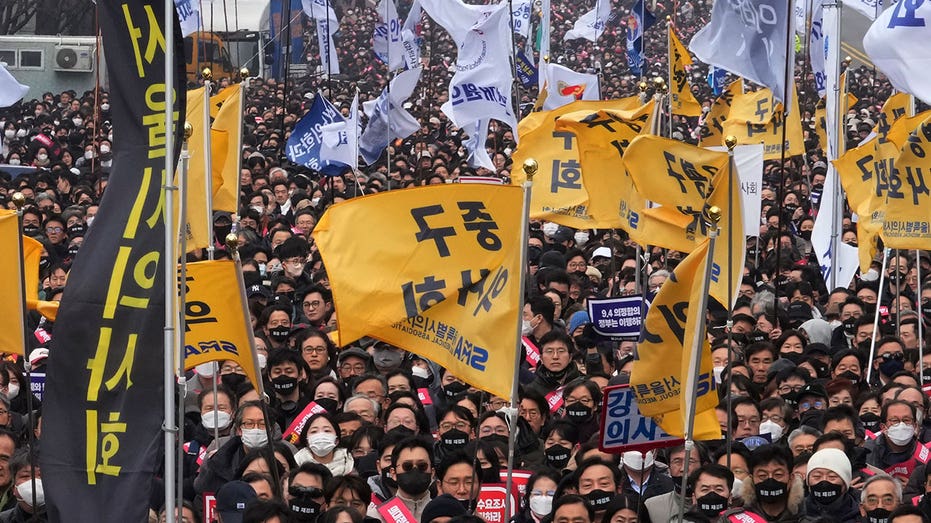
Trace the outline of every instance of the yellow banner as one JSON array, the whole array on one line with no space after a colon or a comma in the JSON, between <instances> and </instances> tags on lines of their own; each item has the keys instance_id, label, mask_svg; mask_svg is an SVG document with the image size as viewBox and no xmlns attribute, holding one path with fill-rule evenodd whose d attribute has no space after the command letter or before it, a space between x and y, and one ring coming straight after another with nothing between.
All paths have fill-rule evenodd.
<instances>
[{"instance_id":1,"label":"yellow banner","mask_svg":"<svg viewBox=\"0 0 931 523\"><path fill-rule=\"evenodd\" d=\"M700 316L706 313L700 309L701 298L705 290L705 275L709 242L705 240L677 266L672 277L661 286L646 316L642 341L638 344L637 357L630 376L630 385L637 397L639 409L645 415L653 417L669 435L682 436L686 402L693 399L686 397L684 383L688 379L692 350L698 340L701 344L700 368L695 405L695 413L711 412L712 416L696 416L695 439L720 439L720 429L713 411L718 402L710 354L710 346L703 332L698 332Z\"/></svg>"},{"instance_id":2,"label":"yellow banner","mask_svg":"<svg viewBox=\"0 0 931 523\"><path fill-rule=\"evenodd\" d=\"M931 192L928 185L931 181L931 163L928 158L931 153L931 112L924 112L924 117L911 133L902 145L893 167L885 172L886 179L878 181L877 192L884 192L884 211L881 236L886 247L900 249L931 249L931 232L928 209L931 209Z\"/></svg>"},{"instance_id":3,"label":"yellow banner","mask_svg":"<svg viewBox=\"0 0 931 523\"><path fill-rule=\"evenodd\" d=\"M872 131L878 134L888 133L893 123L897 121L901 118L907 116L912 106L912 101L911 96L907 93L893 93L886 101L883 105L881 110L876 116L876 122Z\"/></svg>"},{"instance_id":4,"label":"yellow banner","mask_svg":"<svg viewBox=\"0 0 931 523\"><path fill-rule=\"evenodd\" d=\"M718 146L723 145L724 135L724 125L727 119L732 105L736 97L741 96L743 91L743 79L738 79L730 84L715 101L712 105L703 123L702 132L700 143L701 146Z\"/></svg>"},{"instance_id":5,"label":"yellow banner","mask_svg":"<svg viewBox=\"0 0 931 523\"><path fill-rule=\"evenodd\" d=\"M736 136L739 144L764 144L764 160L778 160L782 156L784 115L781 103L777 105L770 89L762 89L735 97L723 127L723 134ZM786 121L788 126L785 135L786 157L805 154L804 142L798 105L798 95L793 91L792 105ZM723 143L714 143L708 142L709 145L723 145Z\"/></svg>"},{"instance_id":6,"label":"yellow banner","mask_svg":"<svg viewBox=\"0 0 931 523\"><path fill-rule=\"evenodd\" d=\"M352 340L368 335L430 359L471 385L501 397L510 397L514 378L521 293L519 286L522 191L521 187L457 184L426 187L356 198L329 208L316 227L314 237L329 273L336 308L341 339Z\"/></svg>"},{"instance_id":7,"label":"yellow banner","mask_svg":"<svg viewBox=\"0 0 931 523\"><path fill-rule=\"evenodd\" d=\"M21 289L23 278L23 262L19 252L18 241L20 234L19 222L16 211L0 209L0 245L4 246L0 251L0 274L5 278L7 283L3 285L5 295L0 308L0 352L11 354L24 355L24 327L23 304L26 297L22 295Z\"/></svg>"},{"instance_id":8,"label":"yellow banner","mask_svg":"<svg viewBox=\"0 0 931 523\"><path fill-rule=\"evenodd\" d=\"M212 219L212 213L207 209L205 172L206 166L205 154L206 142L204 120L204 87L187 91L187 106L186 121L191 124L193 131L186 143L189 157L187 177L187 182L184 192L186 203L186 223L182 232L186 235L186 248L188 252L198 249L207 248L211 240L208 236L208 220ZM175 193L175 208L180 215L179 193ZM176 173L175 184L180 183Z\"/></svg>"},{"instance_id":9,"label":"yellow banner","mask_svg":"<svg viewBox=\"0 0 931 523\"><path fill-rule=\"evenodd\" d=\"M579 229L615 227L608 223L600 222L592 217L589 207L590 191L585 185L582 175L577 142L570 133L555 131L555 120L563 115L582 110L595 111L602 109L627 110L639 106L640 102L635 96L618 100L596 101L577 101L551 111L534 112L520 121L518 128L520 143L513 156L512 184L521 185L526 179L521 167L525 159L532 158L538 162L539 170L534 177L530 215L532 219L540 219Z\"/></svg>"},{"instance_id":10,"label":"yellow banner","mask_svg":"<svg viewBox=\"0 0 931 523\"><path fill-rule=\"evenodd\" d=\"M579 159L582 166L582 178L589 194L589 212L597 227L621 228L628 231L637 227L637 212L645 207L645 201L635 193L633 184L621 163L625 148L636 136L650 132L655 101L629 110L586 110L567 113L557 119L555 129L558 134L576 137Z\"/></svg>"},{"instance_id":11,"label":"yellow banner","mask_svg":"<svg viewBox=\"0 0 931 523\"><path fill-rule=\"evenodd\" d=\"M241 366L249 380L256 386L256 390L261 390L261 377L254 364L254 339L247 307L244 303L245 293L240 277L238 264L231 260L215 260L187 264L186 299L184 306L186 331L184 335L185 357L185 369L191 369L202 363L215 361L221 364L226 360L232 360Z\"/></svg>"},{"instance_id":12,"label":"yellow banner","mask_svg":"<svg viewBox=\"0 0 931 523\"><path fill-rule=\"evenodd\" d=\"M671 110L673 114L692 117L702 115L702 106L692 94L686 67L692 64L692 60L686 48L681 42L675 32L674 28L670 25L668 29L668 63L670 83Z\"/></svg>"},{"instance_id":13,"label":"yellow banner","mask_svg":"<svg viewBox=\"0 0 931 523\"><path fill-rule=\"evenodd\" d=\"M211 111L218 107L212 126L211 143L213 160L212 165L213 189L213 210L218 210L237 213L239 201L240 165L241 151L239 146L242 123L241 96L241 84L234 84L211 98Z\"/></svg>"}]
</instances>

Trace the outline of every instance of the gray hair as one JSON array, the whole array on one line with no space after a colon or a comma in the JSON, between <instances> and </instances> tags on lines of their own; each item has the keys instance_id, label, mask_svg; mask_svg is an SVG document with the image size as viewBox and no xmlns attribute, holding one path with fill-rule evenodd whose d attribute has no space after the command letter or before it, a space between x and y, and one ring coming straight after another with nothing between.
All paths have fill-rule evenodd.
<instances>
[{"instance_id":1,"label":"gray hair","mask_svg":"<svg viewBox=\"0 0 931 523\"><path fill-rule=\"evenodd\" d=\"M381 405L378 402L364 394L356 394L345 400L343 410L346 411L346 407L354 400L365 400L371 403L374 412L376 417L380 416Z\"/></svg>"},{"instance_id":2,"label":"gray hair","mask_svg":"<svg viewBox=\"0 0 931 523\"><path fill-rule=\"evenodd\" d=\"M900 482L891 476L884 473L879 473L868 478L862 486L861 489L860 503L862 504L866 502L866 496L867 498L866 490L870 484L880 481L888 481L893 484L895 494L897 503L901 502L903 494L902 486Z\"/></svg>"},{"instance_id":3,"label":"gray hair","mask_svg":"<svg viewBox=\"0 0 931 523\"><path fill-rule=\"evenodd\" d=\"M790 433L787 439L787 441L790 447L795 439L800 436L805 435L810 435L816 437L816 438L821 436L823 433L819 431L806 425L802 425L797 428Z\"/></svg>"}]
</instances>

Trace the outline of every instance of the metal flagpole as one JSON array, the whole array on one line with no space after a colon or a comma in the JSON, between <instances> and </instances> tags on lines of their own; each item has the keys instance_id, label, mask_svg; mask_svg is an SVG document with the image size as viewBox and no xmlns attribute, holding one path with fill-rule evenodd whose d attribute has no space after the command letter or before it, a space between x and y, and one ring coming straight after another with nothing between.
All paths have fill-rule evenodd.
<instances>
[{"instance_id":1,"label":"metal flagpole","mask_svg":"<svg viewBox=\"0 0 931 523\"><path fill-rule=\"evenodd\" d=\"M186 331L186 320L184 312L186 308L186 293L187 286L179 283L178 292L178 299L182 307L179 317L179 328L175 347L179 347L176 385L178 392L178 407L177 411L178 435L177 439L179 446L184 444L184 408L186 393L184 335ZM189 162L188 140L193 133L193 127L189 122L185 122L184 129L184 141L182 145L178 178L180 208L179 213L179 224L187 224L187 198L186 200ZM178 514L182 514L183 496L183 452L176 452L176 463L178 474L176 487L178 494L177 505ZM186 254L187 250L187 235L185 231L179 234L181 256L178 282L186 282L187 268Z\"/></svg>"},{"instance_id":2,"label":"metal flagpole","mask_svg":"<svg viewBox=\"0 0 931 523\"><path fill-rule=\"evenodd\" d=\"M917 333L919 342L918 346L919 356L919 378L920 384L923 388L925 382L923 370L924 341L923 334L923 328L922 307L920 294L921 290L921 280L920 252L917 248L915 251L915 259L916 275L918 282L919 293L917 306L918 308L918 312Z\"/></svg>"},{"instance_id":3,"label":"metal flagpole","mask_svg":"<svg viewBox=\"0 0 931 523\"><path fill-rule=\"evenodd\" d=\"M668 109L668 138L672 139L673 129L673 123L672 119L673 109L673 101L670 88L667 95ZM669 57L672 52L672 36L674 28L671 16L667 16L667 57ZM674 67L674 63L671 59L670 62L667 66L668 75L667 84L670 87L674 85L674 79L672 75L672 71Z\"/></svg>"},{"instance_id":4,"label":"metal flagpole","mask_svg":"<svg viewBox=\"0 0 931 523\"><path fill-rule=\"evenodd\" d=\"M900 276L900 271L896 268L894 282L895 280L895 292L891 294L896 306L896 335L901 337L901 309L899 305L899 298L901 294L901 288L902 282ZM895 248L895 255L896 263L898 263L899 257L899 249ZM879 307L879 301L877 298L877 310ZM874 335L876 332L874 329Z\"/></svg>"},{"instance_id":5,"label":"metal flagpole","mask_svg":"<svg viewBox=\"0 0 931 523\"><path fill-rule=\"evenodd\" d=\"M727 240L728 256L728 277L732 280L727 282L728 288L726 309L727 313L726 329L727 333L727 358L728 366L732 363L733 319L733 290L732 286L734 273L733 264L733 244L734 226L733 222L734 210L733 178L735 169L734 158L734 149L737 144L737 137L728 134L725 138L725 144L728 150L728 175L727 179L728 187L728 236ZM732 383L732 373L729 367L725 386L727 401L727 425L728 429L726 439L726 463L729 468L731 464L733 437L731 429L733 420L733 410L732 406L733 396L730 392ZM709 266L713 265L709 261Z\"/></svg>"},{"instance_id":6,"label":"metal flagpole","mask_svg":"<svg viewBox=\"0 0 931 523\"><path fill-rule=\"evenodd\" d=\"M830 247L832 255L832 265L830 275L830 292L837 287L837 267L833 260L838 260L839 244L839 226L842 221L841 215L843 211L841 186L836 171L830 189L834 194L831 211L832 215ZM846 97L842 101L840 97L841 87L841 71L840 56L839 52L830 54L837 57L833 65L835 73L834 78L833 95L835 99L835 128L830 130L826 129L829 148L835 150L835 157L839 157L841 153L841 142L838 126L843 126L843 115L847 112ZM838 11L835 17L835 29L834 33L840 42L842 26L841 22L842 16L842 4L838 2L833 5L827 5L823 7L832 7ZM836 45L833 41L828 45ZM846 75L843 79L846 83ZM844 89L846 93L846 84Z\"/></svg>"},{"instance_id":7,"label":"metal flagpole","mask_svg":"<svg viewBox=\"0 0 931 523\"><path fill-rule=\"evenodd\" d=\"M694 444L693 436L695 419L695 406L697 399L697 384L699 379L706 324L706 312L708 301L708 290L710 285L716 239L719 233L718 225L722 212L720 208L713 206L707 212L709 231L709 240L708 251L705 263L705 269L702 292L698 309L689 313L698 315L698 326L695 339L699 347L686 347L685 350L692 350L692 357L689 364L689 374L686 378L683 393L687 395L685 406L685 441L684 445L685 449L684 463L687 470ZM688 474L684 474L682 479L681 492L686 493ZM679 521L683 520L685 506L684 502L679 505Z\"/></svg>"},{"instance_id":8,"label":"metal flagpole","mask_svg":"<svg viewBox=\"0 0 931 523\"><path fill-rule=\"evenodd\" d=\"M877 298L877 304L874 315L873 334L870 345L870 350L868 362L866 379L868 384L870 383L873 367L872 363L875 355L876 334L878 330L880 311L879 303L882 301L883 290L885 283L885 277L890 249L884 249L883 254L882 268L880 274L878 295Z\"/></svg>"},{"instance_id":9,"label":"metal flagpole","mask_svg":"<svg viewBox=\"0 0 931 523\"><path fill-rule=\"evenodd\" d=\"M250 74L248 69L244 67L239 70L240 78L239 108L238 110L239 122L237 148L237 170L236 183L237 187L236 198L236 212L234 216L232 232L238 232L238 227L240 218L239 211L241 205L240 196L242 192L242 187L241 176L243 157L242 159L243 129L242 115L244 114L244 110L246 95L246 89L250 86L251 82ZM213 378L216 379L216 374Z\"/></svg>"},{"instance_id":10,"label":"metal flagpole","mask_svg":"<svg viewBox=\"0 0 931 523\"><path fill-rule=\"evenodd\" d=\"M214 260L215 250L213 211L212 155L211 142L211 122L210 113L213 82L212 71L206 67L202 72L204 79L203 122L204 144L203 150L204 158L204 182L206 191L205 196L207 227L207 237L208 241L207 252L208 260Z\"/></svg>"},{"instance_id":11,"label":"metal flagpole","mask_svg":"<svg viewBox=\"0 0 931 523\"><path fill-rule=\"evenodd\" d=\"M164 30L169 36L165 38L165 86L173 91L165 97L169 100L165 105L165 172L163 189L164 193L164 256L162 260L164 275L165 322L164 327L163 389L164 417L163 426L165 451L163 480L165 485L164 502L166 509L166 523L175 523L177 518L173 508L175 504L175 494L174 489L176 470L173 456L177 451L176 438L174 394L175 327L178 315L177 306L177 259L176 246L178 230L175 226L174 194L177 189L173 184L174 162L174 100L180 93L173 92L175 69L175 41L172 30L175 13L174 0L165 0L164 9Z\"/></svg>"},{"instance_id":12,"label":"metal flagpole","mask_svg":"<svg viewBox=\"0 0 931 523\"><path fill-rule=\"evenodd\" d=\"M510 428L509 432L505 505L505 520L511 520L512 514L511 497L510 493L513 485L513 475L516 440L519 397L519 381L518 377L521 360L521 353L520 349L522 342L520 324L521 324L526 281L527 259L527 244L529 237L529 216L531 201L532 181L539 168L537 161L532 158L528 158L523 163L522 167L527 179L522 183L523 197L521 223L521 235L520 252L521 268L519 276L519 287L520 297L517 318L517 332L514 370L515 374L511 392L511 406L508 417Z\"/></svg>"}]
</instances>

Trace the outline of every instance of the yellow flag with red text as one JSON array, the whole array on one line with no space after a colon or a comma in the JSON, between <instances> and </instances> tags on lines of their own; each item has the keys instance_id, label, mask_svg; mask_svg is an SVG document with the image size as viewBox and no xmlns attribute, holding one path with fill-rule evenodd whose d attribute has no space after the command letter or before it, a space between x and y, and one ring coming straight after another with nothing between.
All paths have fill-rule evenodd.
<instances>
[{"instance_id":1,"label":"yellow flag with red text","mask_svg":"<svg viewBox=\"0 0 931 523\"><path fill-rule=\"evenodd\" d=\"M579 229L615 227L610 222L606 222L592 216L590 209L591 190L587 187L582 175L577 139L569 132L555 130L556 119L563 115L583 110L592 111L604 109L627 110L641 105L637 96L618 100L596 101L577 101L549 111L533 112L519 122L518 131L521 141L513 156L512 184L521 185L527 178L521 167L526 159L532 158L538 162L539 170L533 178L530 218L544 220Z\"/></svg>"},{"instance_id":2,"label":"yellow flag with red text","mask_svg":"<svg viewBox=\"0 0 931 523\"><path fill-rule=\"evenodd\" d=\"M702 105L694 98L688 78L687 66L692 64L691 56L676 34L674 29L671 25L668 29L668 63L670 83L670 103L673 114L692 117L702 115Z\"/></svg>"},{"instance_id":3,"label":"yellow flag with red text","mask_svg":"<svg viewBox=\"0 0 931 523\"><path fill-rule=\"evenodd\" d=\"M203 363L214 361L222 365L223 361L232 360L240 366L258 391L262 390L261 376L256 364L253 333L239 265L230 259L187 263L186 276L186 293L183 308L185 319L184 345L185 349L185 368L189 370Z\"/></svg>"},{"instance_id":4,"label":"yellow flag with red text","mask_svg":"<svg viewBox=\"0 0 931 523\"><path fill-rule=\"evenodd\" d=\"M698 380L694 385L696 392L694 403L695 423L694 439L721 439L720 428L713 410L718 403L709 345L704 332L698 332L700 318L706 311L700 310L701 298L706 289L705 280L706 264L710 262L708 255L709 240L705 240L678 265L671 276L660 288L645 317L642 340L638 344L637 354L630 377L630 385L636 395L640 412L655 419L662 429L671 435L683 437L687 402L693 401L687 395L690 366L695 349L700 351Z\"/></svg>"},{"instance_id":5,"label":"yellow flag with red text","mask_svg":"<svg viewBox=\"0 0 931 523\"><path fill-rule=\"evenodd\" d=\"M521 296L520 265L523 190L519 187L476 184L448 184L384 193L352 199L329 208L314 229L314 238L326 266L336 309L341 340L354 340L368 335L432 360L467 383L501 397L509 397L514 383Z\"/></svg>"}]
</instances>

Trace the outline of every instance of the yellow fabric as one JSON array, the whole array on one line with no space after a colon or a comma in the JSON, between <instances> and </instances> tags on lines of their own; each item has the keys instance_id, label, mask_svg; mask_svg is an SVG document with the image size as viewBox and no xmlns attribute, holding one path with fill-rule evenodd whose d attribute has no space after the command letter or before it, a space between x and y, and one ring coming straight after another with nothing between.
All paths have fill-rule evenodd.
<instances>
[{"instance_id":1,"label":"yellow fabric","mask_svg":"<svg viewBox=\"0 0 931 523\"><path fill-rule=\"evenodd\" d=\"M330 207L316 225L314 237L326 267L331 267L330 282L337 311L340 340L353 340L368 335L427 358L448 369L455 376L476 387L501 397L510 397L515 374L521 294L519 286L522 188L476 184L451 184L388 192L354 199Z\"/></svg>"},{"instance_id":2,"label":"yellow fabric","mask_svg":"<svg viewBox=\"0 0 931 523\"><path fill-rule=\"evenodd\" d=\"M743 89L743 79L738 79L730 84L713 103L704 121L700 145L705 146L718 146L723 145L724 135L724 125L728 117L731 107L738 96L742 95Z\"/></svg>"},{"instance_id":3,"label":"yellow fabric","mask_svg":"<svg viewBox=\"0 0 931 523\"><path fill-rule=\"evenodd\" d=\"M782 105L776 103L771 90L761 89L757 91L735 96L723 127L723 136L734 135L740 144L764 144L764 160L778 160L782 157L783 123L784 116ZM785 157L805 154L805 149L797 93L793 91L792 105L786 119L788 127L785 134L786 150ZM715 143L710 145L723 145L723 143Z\"/></svg>"},{"instance_id":4,"label":"yellow fabric","mask_svg":"<svg viewBox=\"0 0 931 523\"><path fill-rule=\"evenodd\" d=\"M687 66L692 64L691 56L676 34L671 25L668 29L668 63L670 83L670 102L673 114L692 117L702 115L701 105L695 98L691 91L691 87L688 78Z\"/></svg>"},{"instance_id":5,"label":"yellow fabric","mask_svg":"<svg viewBox=\"0 0 931 523\"><path fill-rule=\"evenodd\" d=\"M242 127L241 94L241 84L236 84L225 89L211 99L211 109L220 105L212 125L211 144L213 159L212 167L213 187L213 209L234 213L238 212L241 156L240 137Z\"/></svg>"},{"instance_id":6,"label":"yellow fabric","mask_svg":"<svg viewBox=\"0 0 931 523\"><path fill-rule=\"evenodd\" d=\"M22 295L23 267L23 260L19 252L18 244L20 232L19 222L16 211L0 209L0 245L4 246L0 251L0 273L8 282L3 285L5 296L0 309L0 352L21 355L25 355L24 340L25 328L24 323L23 304L26 297Z\"/></svg>"},{"instance_id":7,"label":"yellow fabric","mask_svg":"<svg viewBox=\"0 0 931 523\"><path fill-rule=\"evenodd\" d=\"M187 150L189 157L187 176L187 181L184 191L184 195L186 202L186 220L182 233L186 235L186 248L187 252L208 247L211 241L208 237L208 220L212 220L212 213L207 208L206 202L205 157L206 142L204 120L204 88L187 91L187 106L186 121L191 124L193 131L187 142ZM175 193L175 207L177 215L180 216L180 191ZM180 181L176 172L175 184L179 185Z\"/></svg>"}]
</instances>

